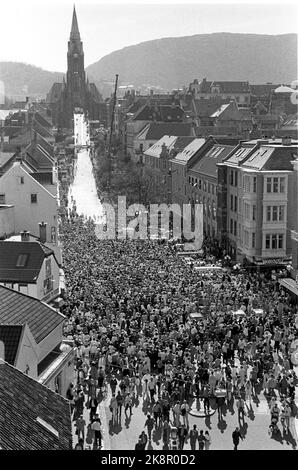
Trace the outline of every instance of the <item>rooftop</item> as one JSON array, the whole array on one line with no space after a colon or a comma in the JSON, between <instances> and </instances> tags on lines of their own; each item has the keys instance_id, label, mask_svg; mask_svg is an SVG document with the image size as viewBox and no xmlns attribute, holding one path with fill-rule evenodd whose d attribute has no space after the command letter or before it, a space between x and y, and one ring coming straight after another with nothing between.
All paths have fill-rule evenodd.
<instances>
[{"instance_id":1,"label":"rooftop","mask_svg":"<svg viewBox=\"0 0 298 470\"><path fill-rule=\"evenodd\" d=\"M28 241L23 242L15 241L0 241L0 282L18 282L35 283L39 274L44 259L54 253L51 249L37 241L32 242Z\"/></svg>"},{"instance_id":2,"label":"rooftop","mask_svg":"<svg viewBox=\"0 0 298 470\"><path fill-rule=\"evenodd\" d=\"M0 285L0 325L23 325L27 323L34 338L37 344L39 343L55 329L59 325L66 320L64 316L53 308L39 300L32 297Z\"/></svg>"},{"instance_id":3,"label":"rooftop","mask_svg":"<svg viewBox=\"0 0 298 470\"><path fill-rule=\"evenodd\" d=\"M68 401L58 394L49 389L10 365L6 362L0 360L0 447L4 450L70 450L72 447L72 438L70 408Z\"/></svg>"},{"instance_id":4,"label":"rooftop","mask_svg":"<svg viewBox=\"0 0 298 470\"><path fill-rule=\"evenodd\" d=\"M190 167L190 169L209 176L216 177L217 171L217 164L223 161L229 154L233 150L234 146L230 145L221 145L215 144L212 148L197 161Z\"/></svg>"},{"instance_id":5,"label":"rooftop","mask_svg":"<svg viewBox=\"0 0 298 470\"><path fill-rule=\"evenodd\" d=\"M176 123L161 122L155 123L157 122L153 122L147 124L141 131L138 135L137 139L152 140L158 140L164 136L191 136L193 127L191 123L184 123L180 122Z\"/></svg>"},{"instance_id":6,"label":"rooftop","mask_svg":"<svg viewBox=\"0 0 298 470\"><path fill-rule=\"evenodd\" d=\"M207 139L199 138L195 138L187 145L175 156L175 160L177 161L181 161L185 162L189 161L194 154L205 144L206 140Z\"/></svg>"}]
</instances>

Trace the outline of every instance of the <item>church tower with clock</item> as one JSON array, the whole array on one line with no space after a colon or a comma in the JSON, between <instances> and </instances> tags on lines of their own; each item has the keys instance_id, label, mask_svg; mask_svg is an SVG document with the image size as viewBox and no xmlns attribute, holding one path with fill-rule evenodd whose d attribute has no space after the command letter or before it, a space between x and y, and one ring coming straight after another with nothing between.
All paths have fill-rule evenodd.
<instances>
[{"instance_id":1,"label":"church tower with clock","mask_svg":"<svg viewBox=\"0 0 298 470\"><path fill-rule=\"evenodd\" d=\"M75 7L74 6L70 38L68 42L67 63L67 69L66 84L68 101L72 109L77 108L85 108L86 79L85 74L83 44L81 40L78 25Z\"/></svg>"},{"instance_id":2,"label":"church tower with clock","mask_svg":"<svg viewBox=\"0 0 298 470\"><path fill-rule=\"evenodd\" d=\"M81 109L88 115L89 119L99 120L101 107L103 100L94 83L90 83L86 75L84 65L84 56L83 45L80 35L75 7L74 6L70 36L68 43L67 60L67 66L66 81L64 78L63 83L54 83L50 91L47 96L47 102L52 112L53 123L58 127L63 128L73 128L73 114L76 109Z\"/></svg>"}]
</instances>

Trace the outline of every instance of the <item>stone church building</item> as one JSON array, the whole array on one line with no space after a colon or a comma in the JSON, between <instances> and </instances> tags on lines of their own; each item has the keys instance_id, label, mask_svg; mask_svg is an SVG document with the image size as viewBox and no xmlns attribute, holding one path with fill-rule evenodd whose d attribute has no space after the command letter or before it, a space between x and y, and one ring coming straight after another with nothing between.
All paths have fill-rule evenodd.
<instances>
[{"instance_id":1,"label":"stone church building","mask_svg":"<svg viewBox=\"0 0 298 470\"><path fill-rule=\"evenodd\" d=\"M103 101L101 96L95 84L89 82L84 69L84 59L83 44L81 40L75 8L74 6L70 38L68 42L67 63L67 67L66 82L63 77L63 83L54 83L47 96L46 100L52 114L53 125L59 128L73 128L73 114L75 109L80 108L85 112L90 120L99 120Z\"/></svg>"}]
</instances>

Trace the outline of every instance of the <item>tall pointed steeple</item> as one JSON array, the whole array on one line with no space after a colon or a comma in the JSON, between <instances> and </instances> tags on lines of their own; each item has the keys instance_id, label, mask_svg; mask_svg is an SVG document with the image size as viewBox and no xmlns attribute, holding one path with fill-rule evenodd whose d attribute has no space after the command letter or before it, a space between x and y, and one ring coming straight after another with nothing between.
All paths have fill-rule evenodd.
<instances>
[{"instance_id":1,"label":"tall pointed steeple","mask_svg":"<svg viewBox=\"0 0 298 470\"><path fill-rule=\"evenodd\" d=\"M77 18L76 14L75 5L74 5L72 21L71 31L70 35L70 39L75 39L80 40L80 33L79 31Z\"/></svg>"}]
</instances>

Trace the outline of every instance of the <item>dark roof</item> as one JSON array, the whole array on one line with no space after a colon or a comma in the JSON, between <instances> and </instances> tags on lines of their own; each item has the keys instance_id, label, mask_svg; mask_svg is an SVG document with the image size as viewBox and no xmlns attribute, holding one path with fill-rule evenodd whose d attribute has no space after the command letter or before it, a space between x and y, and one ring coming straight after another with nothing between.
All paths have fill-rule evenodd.
<instances>
[{"instance_id":1,"label":"dark roof","mask_svg":"<svg viewBox=\"0 0 298 470\"><path fill-rule=\"evenodd\" d=\"M0 285L0 324L9 325L22 325L27 323L34 338L37 344L39 343L55 329L59 325L65 320L65 317L54 309L46 304L32 297Z\"/></svg>"},{"instance_id":2,"label":"dark roof","mask_svg":"<svg viewBox=\"0 0 298 470\"><path fill-rule=\"evenodd\" d=\"M196 99L194 100L195 112L198 117L209 117L220 107L223 102L222 100L216 99L212 100L208 99Z\"/></svg>"},{"instance_id":3,"label":"dark roof","mask_svg":"<svg viewBox=\"0 0 298 470\"><path fill-rule=\"evenodd\" d=\"M277 84L261 84L259 85L250 85L250 87L252 95L260 97L265 96L270 96L272 91L279 87L279 85Z\"/></svg>"},{"instance_id":4,"label":"dark roof","mask_svg":"<svg viewBox=\"0 0 298 470\"><path fill-rule=\"evenodd\" d=\"M50 122L43 116L38 112L35 112L34 115L34 120L40 124L42 126L51 130L52 126L51 122Z\"/></svg>"},{"instance_id":5,"label":"dark roof","mask_svg":"<svg viewBox=\"0 0 298 470\"><path fill-rule=\"evenodd\" d=\"M266 171L286 170L291 171L294 169L291 163L294 159L294 156L297 152L297 144L292 146L282 146L266 145L262 146L258 149L243 163L243 167L246 167Z\"/></svg>"},{"instance_id":6,"label":"dark roof","mask_svg":"<svg viewBox=\"0 0 298 470\"><path fill-rule=\"evenodd\" d=\"M49 389L5 362L0 361L0 447L4 450L70 450L72 447L72 440L70 406L68 401L58 394ZM40 423L38 419L42 420Z\"/></svg>"},{"instance_id":7,"label":"dark roof","mask_svg":"<svg viewBox=\"0 0 298 470\"><path fill-rule=\"evenodd\" d=\"M211 93L211 90L212 86L219 86L220 90L220 93L250 93L250 87L249 82L245 81L209 81L203 80L200 84L200 91L203 93Z\"/></svg>"},{"instance_id":8,"label":"dark roof","mask_svg":"<svg viewBox=\"0 0 298 470\"><path fill-rule=\"evenodd\" d=\"M42 125L38 120L34 120L32 124L32 130L35 131L43 137L47 139L49 139L48 138L53 140L53 134L50 127L49 129L48 127Z\"/></svg>"},{"instance_id":9,"label":"dark roof","mask_svg":"<svg viewBox=\"0 0 298 470\"><path fill-rule=\"evenodd\" d=\"M139 135L143 132L143 137L147 140L158 140L165 135L178 136L192 136L193 134L192 130L193 128L191 123L184 123L180 122L176 123L154 123L147 124L146 128L141 131Z\"/></svg>"},{"instance_id":10,"label":"dark roof","mask_svg":"<svg viewBox=\"0 0 298 470\"><path fill-rule=\"evenodd\" d=\"M133 120L155 121L172 122L182 121L184 114L183 109L179 106L173 105L175 106L169 105L157 105L153 106L146 104L137 111L133 117Z\"/></svg>"},{"instance_id":11,"label":"dark roof","mask_svg":"<svg viewBox=\"0 0 298 470\"><path fill-rule=\"evenodd\" d=\"M38 242L0 241L0 282L16 282L35 283L40 271L44 258L54 253L53 250ZM28 256L24 267L16 267L18 257L23 254L28 254Z\"/></svg>"},{"instance_id":12,"label":"dark roof","mask_svg":"<svg viewBox=\"0 0 298 470\"><path fill-rule=\"evenodd\" d=\"M229 154L233 150L234 146L230 145L221 145L215 144L210 150L191 166L190 170L196 171L205 175L210 175L208 176L216 177L217 173L217 164L223 161Z\"/></svg>"},{"instance_id":13,"label":"dark roof","mask_svg":"<svg viewBox=\"0 0 298 470\"><path fill-rule=\"evenodd\" d=\"M10 325L0 324L0 339L4 344L4 357L5 361L14 366L16 358L18 349L24 326L22 325Z\"/></svg>"},{"instance_id":14,"label":"dark roof","mask_svg":"<svg viewBox=\"0 0 298 470\"><path fill-rule=\"evenodd\" d=\"M26 150L26 153L24 158L27 163L37 170L48 170L52 171L54 163L52 158L42 146L37 143L32 142Z\"/></svg>"}]
</instances>

